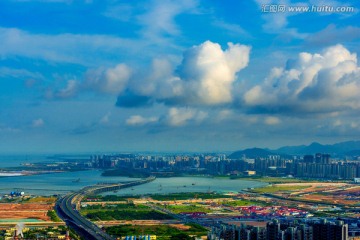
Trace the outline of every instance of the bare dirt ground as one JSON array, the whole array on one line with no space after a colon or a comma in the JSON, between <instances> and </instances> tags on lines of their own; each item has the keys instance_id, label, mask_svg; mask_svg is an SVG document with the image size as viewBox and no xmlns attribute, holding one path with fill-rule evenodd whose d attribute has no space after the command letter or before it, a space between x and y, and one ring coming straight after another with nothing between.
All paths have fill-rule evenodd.
<instances>
[{"instance_id":1,"label":"bare dirt ground","mask_svg":"<svg viewBox=\"0 0 360 240\"><path fill-rule=\"evenodd\" d=\"M321 202L325 203L347 205L353 205L359 202L360 198L360 186L352 184L344 183L326 183L323 182L319 183L294 183L280 184L276 184L276 186L310 186L300 190L295 190L291 192L290 197L297 197L301 199L317 202ZM282 195L279 192L278 195Z\"/></svg>"},{"instance_id":2,"label":"bare dirt ground","mask_svg":"<svg viewBox=\"0 0 360 240\"><path fill-rule=\"evenodd\" d=\"M54 205L52 204L48 204L26 203L22 204L6 203L1 203L0 206L0 219L25 219L30 218L37 219L45 221L50 221L50 219L47 215L48 210L52 210Z\"/></svg>"}]
</instances>

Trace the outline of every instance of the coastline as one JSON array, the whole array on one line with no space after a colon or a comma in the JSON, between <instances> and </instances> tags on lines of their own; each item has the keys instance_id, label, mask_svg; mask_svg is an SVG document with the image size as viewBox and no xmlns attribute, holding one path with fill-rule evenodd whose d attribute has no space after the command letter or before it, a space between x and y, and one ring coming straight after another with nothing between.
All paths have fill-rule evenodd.
<instances>
[{"instance_id":1,"label":"coastline","mask_svg":"<svg viewBox=\"0 0 360 240\"><path fill-rule=\"evenodd\" d=\"M20 176L24 176L24 174L20 172L5 172L1 171L0 173L0 177L11 177Z\"/></svg>"},{"instance_id":2,"label":"coastline","mask_svg":"<svg viewBox=\"0 0 360 240\"><path fill-rule=\"evenodd\" d=\"M0 171L0 177L19 177L24 176L39 175L43 174L60 173L64 171Z\"/></svg>"}]
</instances>

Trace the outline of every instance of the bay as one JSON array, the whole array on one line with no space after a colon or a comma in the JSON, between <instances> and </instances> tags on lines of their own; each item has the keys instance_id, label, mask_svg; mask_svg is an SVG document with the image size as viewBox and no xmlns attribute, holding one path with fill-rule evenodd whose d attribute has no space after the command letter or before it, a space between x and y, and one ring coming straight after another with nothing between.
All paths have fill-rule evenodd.
<instances>
[{"instance_id":1,"label":"bay","mask_svg":"<svg viewBox=\"0 0 360 240\"><path fill-rule=\"evenodd\" d=\"M133 181L135 178L121 177L105 177L101 176L102 171L98 170L90 170L86 171L68 172L24 176L0 177L0 195L8 194L12 191L23 191L28 194L48 196L56 194L65 194L71 191L76 191L86 186L92 185L103 182L109 182L113 183L118 182ZM120 190L115 193L111 192L106 194L129 195L162 194L184 192L207 192L211 191L222 192L238 192L244 189L264 186L267 183L253 181L241 180L233 180L221 178L193 177L174 177L172 178L158 178L154 181L146 184ZM4 155L0 155L0 168L9 167L17 167L24 163L49 162L49 159L44 155L14 155L8 156Z\"/></svg>"},{"instance_id":2,"label":"bay","mask_svg":"<svg viewBox=\"0 0 360 240\"><path fill-rule=\"evenodd\" d=\"M234 192L239 192L244 189L248 188L252 188L259 187L267 185L267 183L253 181L241 180L234 180L223 178L194 177L193 177L175 177L171 178L158 178L154 181L143 185L135 186L137 187L123 189L116 192L116 195L133 195L156 194L181 193L182 192L217 192L221 193ZM113 193L106 193L109 194L115 194Z\"/></svg>"},{"instance_id":3,"label":"bay","mask_svg":"<svg viewBox=\"0 0 360 240\"><path fill-rule=\"evenodd\" d=\"M102 171L98 170L92 170L88 171L68 172L26 176L6 177L0 178L0 194L7 194L13 191L23 191L27 194L43 195L45 196L57 194L64 194L71 191L76 191L86 186L92 185L104 182L109 182L113 183L118 182L132 181L136 179L132 178L124 177L105 177L101 176ZM238 192L246 188L252 188L266 185L266 183L252 181L223 179L200 177L176 177L172 178L158 178L154 181L146 184L120 190L115 194L134 195L138 195L159 193L162 194L180 192L206 192L210 191L223 192ZM115 193L107 193L111 194Z\"/></svg>"},{"instance_id":4,"label":"bay","mask_svg":"<svg viewBox=\"0 0 360 240\"><path fill-rule=\"evenodd\" d=\"M49 161L47 158L47 155L28 155L24 154L14 155L2 155L4 154L0 155L0 168L18 167L22 165L20 164L27 163L35 163Z\"/></svg>"}]
</instances>

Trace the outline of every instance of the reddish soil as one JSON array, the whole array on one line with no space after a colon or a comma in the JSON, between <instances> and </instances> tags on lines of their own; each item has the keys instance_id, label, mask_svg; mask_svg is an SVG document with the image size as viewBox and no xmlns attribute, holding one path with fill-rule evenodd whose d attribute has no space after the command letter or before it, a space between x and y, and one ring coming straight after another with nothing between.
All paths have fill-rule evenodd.
<instances>
[{"instance_id":1,"label":"reddish soil","mask_svg":"<svg viewBox=\"0 0 360 240\"><path fill-rule=\"evenodd\" d=\"M47 215L48 210L52 210L53 208L53 204L44 204L30 203L20 204L6 203L2 203L4 204L0 204L0 219L21 219L32 218L41 220L46 221L50 221L50 219Z\"/></svg>"}]
</instances>

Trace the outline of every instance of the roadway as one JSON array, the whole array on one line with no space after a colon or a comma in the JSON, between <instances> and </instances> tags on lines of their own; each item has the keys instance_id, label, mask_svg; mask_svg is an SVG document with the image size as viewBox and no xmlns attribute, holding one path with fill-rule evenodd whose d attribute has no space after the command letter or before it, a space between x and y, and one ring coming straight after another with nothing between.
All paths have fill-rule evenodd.
<instances>
[{"instance_id":1,"label":"roadway","mask_svg":"<svg viewBox=\"0 0 360 240\"><path fill-rule=\"evenodd\" d=\"M77 233L83 237L88 240L113 240L116 239L106 233L100 228L95 224L88 220L79 213L80 205L81 200L88 194L97 194L108 191L112 191L120 189L134 186L146 183L155 180L154 176L146 179L124 183L112 184L107 184L97 185L86 187L75 193L70 193L59 199L56 204L55 208L59 216L63 219L66 224L74 229Z\"/></svg>"}]
</instances>

